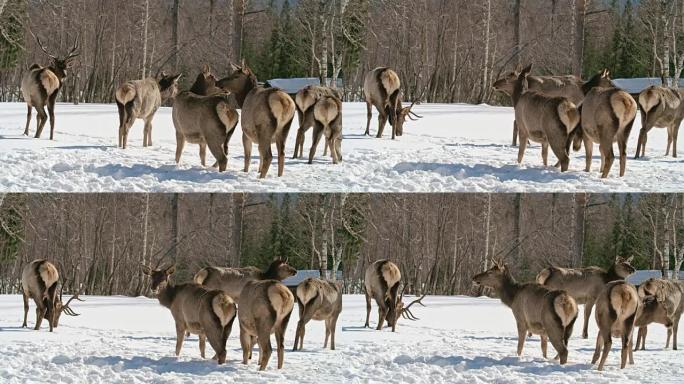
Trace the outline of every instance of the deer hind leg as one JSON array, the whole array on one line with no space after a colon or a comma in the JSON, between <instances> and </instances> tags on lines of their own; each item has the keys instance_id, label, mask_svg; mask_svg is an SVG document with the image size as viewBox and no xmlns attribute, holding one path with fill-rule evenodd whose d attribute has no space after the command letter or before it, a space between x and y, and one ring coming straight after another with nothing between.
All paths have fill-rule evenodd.
<instances>
[{"instance_id":1,"label":"deer hind leg","mask_svg":"<svg viewBox=\"0 0 684 384\"><path fill-rule=\"evenodd\" d=\"M284 337L287 327L291 313L284 317L280 324L276 326L275 333L276 345L277 349L278 365L278 369L282 369L284 362Z\"/></svg>"},{"instance_id":2,"label":"deer hind leg","mask_svg":"<svg viewBox=\"0 0 684 384\"><path fill-rule=\"evenodd\" d=\"M265 143L259 143L258 148L260 155L259 178L261 179L265 178L267 174L271 164L273 156L272 155L271 142L267 142Z\"/></svg>"},{"instance_id":3,"label":"deer hind leg","mask_svg":"<svg viewBox=\"0 0 684 384\"><path fill-rule=\"evenodd\" d=\"M366 129L364 135L365 136L370 136L370 132L369 131L372 118L372 104L368 101L366 99L367 113L367 122Z\"/></svg>"},{"instance_id":4,"label":"deer hind leg","mask_svg":"<svg viewBox=\"0 0 684 384\"><path fill-rule=\"evenodd\" d=\"M548 158L549 148L549 144L548 142L544 142L541 146L542 146L542 158L544 167L548 167Z\"/></svg>"},{"instance_id":5,"label":"deer hind leg","mask_svg":"<svg viewBox=\"0 0 684 384\"><path fill-rule=\"evenodd\" d=\"M206 335L204 334L200 334L199 337L199 346L201 358L206 358L205 354L206 348Z\"/></svg>"},{"instance_id":6,"label":"deer hind leg","mask_svg":"<svg viewBox=\"0 0 684 384\"><path fill-rule=\"evenodd\" d=\"M599 371L602 371L605 364L605 362L610 351L612 347L612 341L610 333L608 333L606 338L603 339L603 349L601 357L598 368Z\"/></svg>"},{"instance_id":7,"label":"deer hind leg","mask_svg":"<svg viewBox=\"0 0 684 384\"><path fill-rule=\"evenodd\" d=\"M313 133L313 140L309 155L309 159L308 164L312 164L316 151L322 137L324 129L323 125L320 122L316 121L314 126Z\"/></svg>"},{"instance_id":8,"label":"deer hind leg","mask_svg":"<svg viewBox=\"0 0 684 384\"><path fill-rule=\"evenodd\" d=\"M644 154L641 154L645 133L646 135L645 127L642 127L639 132L638 140L637 145L637 150L634 159L639 159Z\"/></svg>"},{"instance_id":9,"label":"deer hind leg","mask_svg":"<svg viewBox=\"0 0 684 384\"><path fill-rule=\"evenodd\" d=\"M208 145L209 149L212 154L216 159L220 173L226 171L228 161L227 156L221 143L212 141L204 145ZM203 166L206 164L203 160ZM205 154L206 157L206 151Z\"/></svg>"},{"instance_id":10,"label":"deer hind leg","mask_svg":"<svg viewBox=\"0 0 684 384\"><path fill-rule=\"evenodd\" d=\"M673 343L672 341L673 349L673 350L677 350L678 348L677 346L678 324L680 320L680 318L676 318L672 328L671 329L672 337Z\"/></svg>"},{"instance_id":11,"label":"deer hind leg","mask_svg":"<svg viewBox=\"0 0 684 384\"><path fill-rule=\"evenodd\" d=\"M248 172L249 170L250 163L251 159L252 145L252 141L249 139L247 135L243 133L242 139L243 143L244 153L244 172Z\"/></svg>"},{"instance_id":12,"label":"deer hind leg","mask_svg":"<svg viewBox=\"0 0 684 384\"><path fill-rule=\"evenodd\" d=\"M240 329L240 342L243 354L243 364L248 364L250 357L251 359L252 338L247 332L241 324Z\"/></svg>"},{"instance_id":13,"label":"deer hind leg","mask_svg":"<svg viewBox=\"0 0 684 384\"><path fill-rule=\"evenodd\" d=\"M378 122L379 126L378 129L378 133L376 134L376 138L381 138L386 124L388 119L388 116L383 112L381 112L378 117Z\"/></svg>"},{"instance_id":14,"label":"deer hind leg","mask_svg":"<svg viewBox=\"0 0 684 384\"><path fill-rule=\"evenodd\" d=\"M557 324L554 328L549 330L548 337L555 350L557 351L561 366L562 365L567 363L568 353L567 344L565 338L565 330L561 324Z\"/></svg>"},{"instance_id":15,"label":"deer hind leg","mask_svg":"<svg viewBox=\"0 0 684 384\"><path fill-rule=\"evenodd\" d=\"M32 106L27 104L27 119L24 134L25 136L29 136L29 127L32 116L32 112L33 108Z\"/></svg>"},{"instance_id":16,"label":"deer hind leg","mask_svg":"<svg viewBox=\"0 0 684 384\"><path fill-rule=\"evenodd\" d=\"M613 164L614 160L614 155L613 146L611 142L606 141L600 145L600 150L602 154L603 161L602 168L602 173L601 178L607 178L609 174Z\"/></svg>"},{"instance_id":17,"label":"deer hind leg","mask_svg":"<svg viewBox=\"0 0 684 384\"><path fill-rule=\"evenodd\" d=\"M266 368L270 359L272 352L272 348L270 340L270 336L268 331L260 331L257 337L257 342L259 346L259 370L262 371Z\"/></svg>"},{"instance_id":18,"label":"deer hind leg","mask_svg":"<svg viewBox=\"0 0 684 384\"><path fill-rule=\"evenodd\" d=\"M144 120L143 139L143 147L147 147L152 145L151 135L152 127L151 121L151 117L149 117Z\"/></svg>"},{"instance_id":19,"label":"deer hind leg","mask_svg":"<svg viewBox=\"0 0 684 384\"><path fill-rule=\"evenodd\" d=\"M679 124L681 124L681 122L676 122L670 127L668 127L668 150L666 154L666 157L669 153L669 149L671 145L672 148L672 155L675 159L677 156L677 140Z\"/></svg>"},{"instance_id":20,"label":"deer hind leg","mask_svg":"<svg viewBox=\"0 0 684 384\"><path fill-rule=\"evenodd\" d=\"M513 126L513 132L512 145L513 147L517 146L518 134L518 128L517 123L514 119Z\"/></svg>"},{"instance_id":21,"label":"deer hind leg","mask_svg":"<svg viewBox=\"0 0 684 384\"><path fill-rule=\"evenodd\" d=\"M517 356L521 356L522 354L525 338L527 331L525 325L518 321L517 326L518 335L517 352ZM521 139L520 144L522 145L523 141Z\"/></svg>"},{"instance_id":22,"label":"deer hind leg","mask_svg":"<svg viewBox=\"0 0 684 384\"><path fill-rule=\"evenodd\" d=\"M544 335L542 335L540 336L541 342L541 346L542 354L543 358L547 359L548 343L548 337Z\"/></svg>"},{"instance_id":23,"label":"deer hind leg","mask_svg":"<svg viewBox=\"0 0 684 384\"><path fill-rule=\"evenodd\" d=\"M639 327L637 331L637 339L635 345L635 351L641 349L643 344L642 343L643 331L645 327L641 326L643 327Z\"/></svg>"},{"instance_id":24,"label":"deer hind leg","mask_svg":"<svg viewBox=\"0 0 684 384\"><path fill-rule=\"evenodd\" d=\"M305 327L307 323L311 320L313 313L309 309L311 308L304 306L300 306L300 318L297 325L296 335L295 339L295 343L293 351L299 350L303 350L303 341L305 333Z\"/></svg>"},{"instance_id":25,"label":"deer hind leg","mask_svg":"<svg viewBox=\"0 0 684 384\"><path fill-rule=\"evenodd\" d=\"M281 130L280 134L276 138L276 146L278 153L278 176L282 177L284 172L285 158L285 146L286 142L293 120L293 118L285 124Z\"/></svg>"},{"instance_id":26,"label":"deer hind leg","mask_svg":"<svg viewBox=\"0 0 684 384\"><path fill-rule=\"evenodd\" d=\"M519 148L517 160L518 164L522 163L525 152L528 142L528 136L520 131L519 136Z\"/></svg>"},{"instance_id":27,"label":"deer hind leg","mask_svg":"<svg viewBox=\"0 0 684 384\"><path fill-rule=\"evenodd\" d=\"M587 300L584 307L584 318L582 334L582 338L584 339L588 339L588 328L592 310L595 303L593 300Z\"/></svg>"},{"instance_id":28,"label":"deer hind leg","mask_svg":"<svg viewBox=\"0 0 684 384\"><path fill-rule=\"evenodd\" d=\"M335 350L335 339L337 318L338 315L334 317L334 318L330 320L330 326L329 324L331 338L330 341L330 346L331 350Z\"/></svg>"},{"instance_id":29,"label":"deer hind leg","mask_svg":"<svg viewBox=\"0 0 684 384\"><path fill-rule=\"evenodd\" d=\"M48 118L43 105L39 105L35 107L37 111L38 115L37 120L37 130L35 135L34 138L40 138L43 129L45 124L46 124Z\"/></svg>"},{"instance_id":30,"label":"deer hind leg","mask_svg":"<svg viewBox=\"0 0 684 384\"><path fill-rule=\"evenodd\" d=\"M213 350L215 351L218 364L224 364L226 359L226 345L227 337L228 336L224 337L224 330L218 320L214 321L209 330L207 330L207 337L210 344Z\"/></svg>"},{"instance_id":31,"label":"deer hind leg","mask_svg":"<svg viewBox=\"0 0 684 384\"><path fill-rule=\"evenodd\" d=\"M388 310L388 309L384 307L384 305L379 307L379 315L378 326L377 324L376 330L382 330L383 324L387 314Z\"/></svg>"},{"instance_id":32,"label":"deer hind leg","mask_svg":"<svg viewBox=\"0 0 684 384\"><path fill-rule=\"evenodd\" d=\"M26 293L22 291L23 300L24 308L24 318L22 326L22 328L26 328L27 326L27 318L29 310L29 297Z\"/></svg>"},{"instance_id":33,"label":"deer hind leg","mask_svg":"<svg viewBox=\"0 0 684 384\"><path fill-rule=\"evenodd\" d=\"M47 105L50 122L50 140L54 139L55 117L54 112L55 104L58 92L56 91L51 95L49 96L48 101L48 105Z\"/></svg>"},{"instance_id":34,"label":"deer hind leg","mask_svg":"<svg viewBox=\"0 0 684 384\"><path fill-rule=\"evenodd\" d=\"M299 127L297 131L294 153L292 159L296 159L303 156L303 145L305 138L305 134L308 129L309 128L305 128L305 114L297 108L297 114L299 123Z\"/></svg>"},{"instance_id":35,"label":"deer hind leg","mask_svg":"<svg viewBox=\"0 0 684 384\"><path fill-rule=\"evenodd\" d=\"M43 319L44 318L47 311L47 307L38 306L36 309L36 317L37 315L36 323L34 329L35 330L39 330Z\"/></svg>"},{"instance_id":36,"label":"deer hind leg","mask_svg":"<svg viewBox=\"0 0 684 384\"><path fill-rule=\"evenodd\" d=\"M201 165L202 167L206 167L206 149L207 145L206 142L201 142L199 145L199 153Z\"/></svg>"},{"instance_id":37,"label":"deer hind leg","mask_svg":"<svg viewBox=\"0 0 684 384\"><path fill-rule=\"evenodd\" d=\"M591 362L592 365L596 363L598 361L601 354L603 341L600 330L597 335L594 354L593 355Z\"/></svg>"},{"instance_id":38,"label":"deer hind leg","mask_svg":"<svg viewBox=\"0 0 684 384\"><path fill-rule=\"evenodd\" d=\"M366 301L366 306L367 312L366 321L364 327L365 328L370 328L369 321L371 309L371 297L368 293L368 292L364 290L365 297Z\"/></svg>"}]
</instances>

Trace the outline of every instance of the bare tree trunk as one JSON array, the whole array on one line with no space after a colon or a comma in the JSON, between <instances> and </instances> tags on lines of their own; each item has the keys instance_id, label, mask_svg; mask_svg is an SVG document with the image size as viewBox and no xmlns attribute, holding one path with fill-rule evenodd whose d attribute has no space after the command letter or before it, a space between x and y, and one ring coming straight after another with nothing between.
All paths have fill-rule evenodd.
<instances>
[{"instance_id":1,"label":"bare tree trunk","mask_svg":"<svg viewBox=\"0 0 684 384\"><path fill-rule=\"evenodd\" d=\"M480 104L485 101L485 96L488 92L489 86L489 70L490 48L490 37L491 15L491 0L486 0L486 13L484 35L484 59L482 76L481 93L479 99Z\"/></svg>"},{"instance_id":2,"label":"bare tree trunk","mask_svg":"<svg viewBox=\"0 0 684 384\"><path fill-rule=\"evenodd\" d=\"M149 10L149 0L145 0L145 9L143 21L143 47L142 70L142 79L146 78L147 61L148 39Z\"/></svg>"},{"instance_id":3,"label":"bare tree trunk","mask_svg":"<svg viewBox=\"0 0 684 384\"><path fill-rule=\"evenodd\" d=\"M174 0L172 12L172 35L174 55L174 69L177 74L180 66L179 47L180 49L179 40L179 22L180 0ZM213 8L213 1L212 6ZM211 15L211 9L210 12Z\"/></svg>"},{"instance_id":4,"label":"bare tree trunk","mask_svg":"<svg viewBox=\"0 0 684 384\"><path fill-rule=\"evenodd\" d=\"M522 65L522 56L520 51L522 46L521 43L521 21L520 17L521 5L521 0L514 0L514 36L516 47L515 45L516 58L516 62L519 67L523 66Z\"/></svg>"},{"instance_id":5,"label":"bare tree trunk","mask_svg":"<svg viewBox=\"0 0 684 384\"><path fill-rule=\"evenodd\" d=\"M572 0L573 10L573 25L574 29L573 50L573 66L572 70L574 74L581 77L583 69L583 61L585 37L585 23L587 7L587 0Z\"/></svg>"}]
</instances>

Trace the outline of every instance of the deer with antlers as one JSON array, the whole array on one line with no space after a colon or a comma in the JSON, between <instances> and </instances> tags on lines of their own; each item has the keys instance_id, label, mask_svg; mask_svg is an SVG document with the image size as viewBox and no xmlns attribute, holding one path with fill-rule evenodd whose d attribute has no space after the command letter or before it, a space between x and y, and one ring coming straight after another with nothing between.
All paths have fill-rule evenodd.
<instances>
[{"instance_id":1,"label":"deer with antlers","mask_svg":"<svg viewBox=\"0 0 684 384\"><path fill-rule=\"evenodd\" d=\"M370 135L370 124L372 117L372 108L375 107L379 113L378 122L379 122L378 131L376 137L381 138L385 126L388 120L392 128L392 139L403 134L403 125L407 117L414 121L423 117L416 114L412 110L418 100L413 101L409 107L403 107L401 97L401 82L396 72L390 68L384 67L379 67L367 73L364 80L364 94L367 107L367 124L365 135Z\"/></svg>"},{"instance_id":2,"label":"deer with antlers","mask_svg":"<svg viewBox=\"0 0 684 384\"><path fill-rule=\"evenodd\" d=\"M519 357L522 354L525 338L528 333L540 335L542 354L546 359L549 340L556 350L561 364L566 364L568 356L568 341L571 335L578 311L576 301L566 292L562 290L551 290L537 283L519 283L515 280L506 264L501 260L495 260L493 266L486 271L476 275L472 279L474 283L494 289L497 293L502 303L511 308L516 322L518 337L517 353Z\"/></svg>"},{"instance_id":3,"label":"deer with antlers","mask_svg":"<svg viewBox=\"0 0 684 384\"><path fill-rule=\"evenodd\" d=\"M39 259L31 262L24 267L22 273L22 289L24 308L24 319L22 327L27 327L27 320L29 308L29 298L33 299L36 306L36 322L34 330L39 330L43 319L47 320L49 324L50 332L58 326L60 317L62 312L70 316L78 316L79 314L74 312L69 305L74 300L85 301L78 297L78 294L74 295L64 304L62 300L62 289L57 296L59 276L57 268L50 262L44 259Z\"/></svg>"},{"instance_id":4,"label":"deer with antlers","mask_svg":"<svg viewBox=\"0 0 684 384\"><path fill-rule=\"evenodd\" d=\"M36 64L32 65L22 79L21 88L23 97L28 107L26 125L24 135L29 136L29 127L32 115L32 110L35 106L38 114L37 119L37 127L35 138L40 138L41 134L49 116L50 124L50 140L54 140L54 132L55 122L54 111L56 99L61 88L64 80L67 76L67 70L73 66L74 59L80 55L79 48L79 36L76 37L72 46L68 53L64 56L58 56L50 53L42 43L39 37L34 35L36 41L41 50L51 59L51 65L47 67ZM47 106L48 112L44 112Z\"/></svg>"},{"instance_id":5,"label":"deer with antlers","mask_svg":"<svg viewBox=\"0 0 684 384\"><path fill-rule=\"evenodd\" d=\"M420 297L407 305L403 304L403 297L405 286L399 297L397 296L401 278L401 274L397 265L389 260L378 260L370 265L366 270L364 283L367 313L366 321L364 327L370 327L369 323L371 308L371 297L375 300L379 308L379 318L376 330L381 330L385 319L394 332L396 328L396 324L400 316L410 320L419 320L410 312L410 307L416 303L423 305L422 300L426 295Z\"/></svg>"}]
</instances>

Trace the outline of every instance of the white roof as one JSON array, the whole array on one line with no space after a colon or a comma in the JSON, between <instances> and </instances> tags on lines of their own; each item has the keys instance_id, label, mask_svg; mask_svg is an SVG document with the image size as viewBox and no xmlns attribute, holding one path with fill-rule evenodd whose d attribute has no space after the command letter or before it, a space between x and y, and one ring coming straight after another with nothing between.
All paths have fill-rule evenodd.
<instances>
[{"instance_id":1,"label":"white roof","mask_svg":"<svg viewBox=\"0 0 684 384\"><path fill-rule=\"evenodd\" d=\"M320 270L298 270L296 275L283 280L283 284L289 287L296 286L308 278L320 278ZM342 272L337 270L336 276L337 280L342 280Z\"/></svg>"},{"instance_id":2,"label":"white roof","mask_svg":"<svg viewBox=\"0 0 684 384\"><path fill-rule=\"evenodd\" d=\"M661 278L662 274L660 270L639 270L634 273L627 278L627 282L631 284L638 285L642 283L650 278ZM668 271L668 276L671 276L672 271Z\"/></svg>"},{"instance_id":3,"label":"white roof","mask_svg":"<svg viewBox=\"0 0 684 384\"><path fill-rule=\"evenodd\" d=\"M660 78L624 78L622 79L613 79L612 81L616 87L620 88L629 93L634 94L639 93L648 87L654 85L662 85L662 82ZM684 87L684 79L680 79L680 87Z\"/></svg>"},{"instance_id":4,"label":"white roof","mask_svg":"<svg viewBox=\"0 0 684 384\"><path fill-rule=\"evenodd\" d=\"M271 79L266 82L269 86L281 89L286 93L291 94L296 94L300 90L310 85L320 85L320 81L319 78L313 77L308 78L298 78L276 79ZM337 88L342 88L343 84L341 79L337 78ZM329 78L327 81L330 82Z\"/></svg>"}]
</instances>

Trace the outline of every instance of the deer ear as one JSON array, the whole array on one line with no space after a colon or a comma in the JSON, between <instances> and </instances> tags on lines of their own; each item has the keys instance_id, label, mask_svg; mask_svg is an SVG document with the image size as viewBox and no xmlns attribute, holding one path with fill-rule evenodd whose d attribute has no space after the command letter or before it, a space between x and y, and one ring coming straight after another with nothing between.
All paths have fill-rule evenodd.
<instances>
[{"instance_id":1,"label":"deer ear","mask_svg":"<svg viewBox=\"0 0 684 384\"><path fill-rule=\"evenodd\" d=\"M528 66L524 68L521 72L522 75L527 76L531 72L532 68L532 64L529 64Z\"/></svg>"},{"instance_id":2,"label":"deer ear","mask_svg":"<svg viewBox=\"0 0 684 384\"><path fill-rule=\"evenodd\" d=\"M516 65L515 72L518 73L522 72L522 70L523 68L521 63L519 63Z\"/></svg>"},{"instance_id":3,"label":"deer ear","mask_svg":"<svg viewBox=\"0 0 684 384\"><path fill-rule=\"evenodd\" d=\"M175 75L172 79L172 80L174 83L178 82L178 81L182 76L182 74L177 74L179 75Z\"/></svg>"},{"instance_id":4,"label":"deer ear","mask_svg":"<svg viewBox=\"0 0 684 384\"><path fill-rule=\"evenodd\" d=\"M203 67L202 71L205 76L210 74L210 68L208 64L205 64Z\"/></svg>"},{"instance_id":5,"label":"deer ear","mask_svg":"<svg viewBox=\"0 0 684 384\"><path fill-rule=\"evenodd\" d=\"M168 275L169 275L173 274L176 270L176 266L174 265L170 266L170 267L166 269L165 273Z\"/></svg>"},{"instance_id":6,"label":"deer ear","mask_svg":"<svg viewBox=\"0 0 684 384\"><path fill-rule=\"evenodd\" d=\"M150 276L152 272L150 267L145 265L142 265L142 270L143 274Z\"/></svg>"},{"instance_id":7,"label":"deer ear","mask_svg":"<svg viewBox=\"0 0 684 384\"><path fill-rule=\"evenodd\" d=\"M631 263L634 258L634 256L631 256L625 260L624 261L628 263Z\"/></svg>"}]
</instances>

